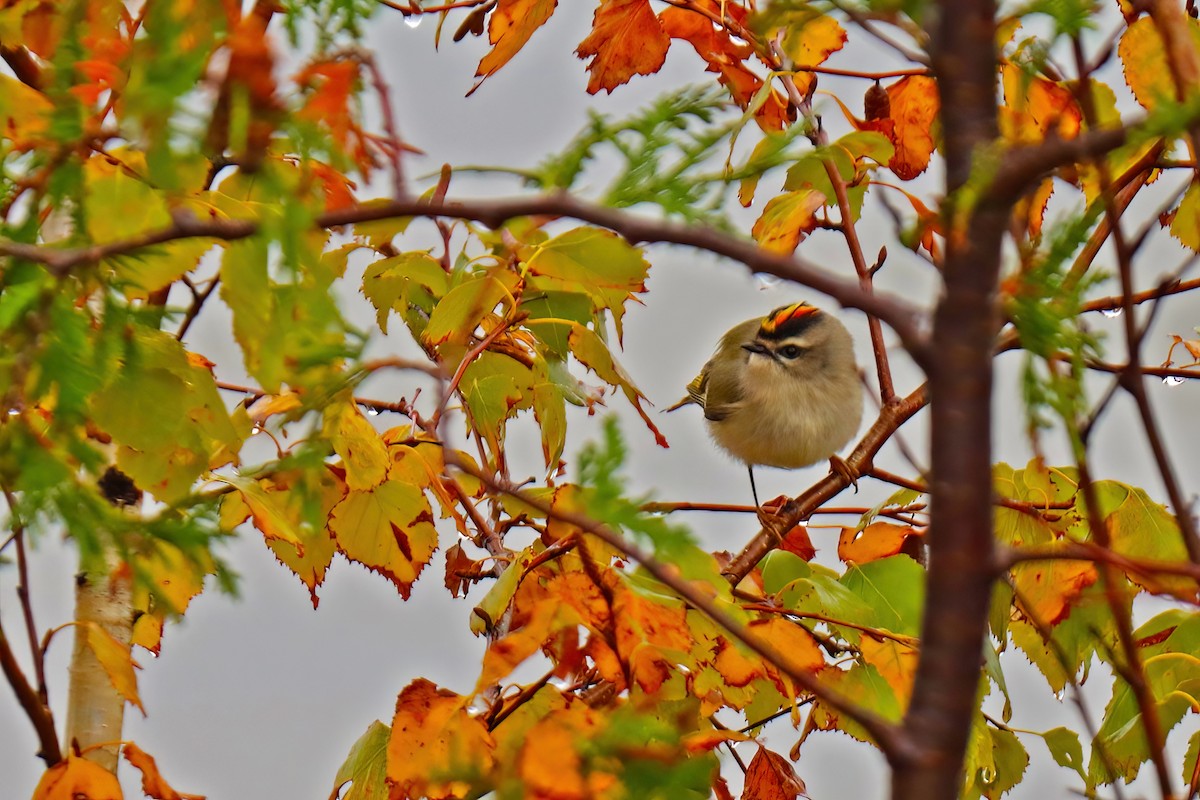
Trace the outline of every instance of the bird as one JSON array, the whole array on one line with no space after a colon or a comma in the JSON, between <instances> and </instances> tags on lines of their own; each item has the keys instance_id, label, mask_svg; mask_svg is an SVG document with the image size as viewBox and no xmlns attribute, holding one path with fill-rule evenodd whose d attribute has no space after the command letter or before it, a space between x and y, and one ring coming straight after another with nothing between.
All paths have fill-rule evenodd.
<instances>
[{"instance_id":1,"label":"bird","mask_svg":"<svg viewBox=\"0 0 1200 800\"><path fill-rule=\"evenodd\" d=\"M751 319L735 326L722 336L715 352L687 387L687 394L667 412L694 403L702 408L711 438L724 451L747 465L756 508L761 521L765 519L754 482L754 466L798 469L829 458L833 469L853 483L857 475L836 455L857 432L862 419L863 396L850 333L837 318L808 303L800 302L776 308L764 317Z\"/></svg>"}]
</instances>

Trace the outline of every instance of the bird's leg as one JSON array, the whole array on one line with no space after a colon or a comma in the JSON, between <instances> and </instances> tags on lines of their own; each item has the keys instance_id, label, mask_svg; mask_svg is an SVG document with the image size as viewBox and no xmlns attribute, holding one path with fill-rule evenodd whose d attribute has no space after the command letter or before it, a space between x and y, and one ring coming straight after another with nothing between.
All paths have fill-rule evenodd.
<instances>
[{"instance_id":1,"label":"bird's leg","mask_svg":"<svg viewBox=\"0 0 1200 800\"><path fill-rule=\"evenodd\" d=\"M831 472L843 478L847 484L853 486L856 494L858 490L857 478L860 474L839 456L835 454L830 457L830 462Z\"/></svg>"},{"instance_id":2,"label":"bird's leg","mask_svg":"<svg viewBox=\"0 0 1200 800\"><path fill-rule=\"evenodd\" d=\"M764 510L759 501L753 474L753 466L748 464L748 471L758 520L763 529L773 540L775 546L781 545L784 531L780 530L781 526L777 516Z\"/></svg>"}]
</instances>

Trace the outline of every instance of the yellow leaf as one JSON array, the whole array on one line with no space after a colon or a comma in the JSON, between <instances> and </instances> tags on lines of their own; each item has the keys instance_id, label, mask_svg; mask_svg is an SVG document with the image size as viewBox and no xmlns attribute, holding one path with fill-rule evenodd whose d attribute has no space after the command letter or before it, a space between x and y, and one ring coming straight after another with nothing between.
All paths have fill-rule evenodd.
<instances>
[{"instance_id":1,"label":"yellow leaf","mask_svg":"<svg viewBox=\"0 0 1200 800\"><path fill-rule=\"evenodd\" d=\"M1122 35L1117 50L1124 67L1125 79L1138 102L1149 110L1153 110L1164 102L1173 102L1177 96L1176 89L1166 55L1164 44L1151 17L1143 16L1133 22ZM1189 18L1188 23L1196 46L1200 46L1200 23Z\"/></svg>"},{"instance_id":2,"label":"yellow leaf","mask_svg":"<svg viewBox=\"0 0 1200 800\"><path fill-rule=\"evenodd\" d=\"M104 669L115 689L122 697L139 708L144 715L145 711L137 691L137 682L134 670L141 667L132 659L130 647L120 642L95 622L77 622L76 626L80 627L88 645Z\"/></svg>"},{"instance_id":3,"label":"yellow leaf","mask_svg":"<svg viewBox=\"0 0 1200 800\"><path fill-rule=\"evenodd\" d=\"M814 213L824 205L826 199L824 194L812 189L804 189L779 195L768 202L759 218L752 227L752 235L763 249L773 252L788 255L794 252L800 241L815 226Z\"/></svg>"},{"instance_id":4,"label":"yellow leaf","mask_svg":"<svg viewBox=\"0 0 1200 800\"><path fill-rule=\"evenodd\" d=\"M785 26L781 44L785 53L790 56L798 67L814 67L823 64L831 54L843 48L848 36L837 20L830 16L822 15L798 24ZM794 79L801 96L807 96L816 77L814 73L799 70L795 74Z\"/></svg>"},{"instance_id":5,"label":"yellow leaf","mask_svg":"<svg viewBox=\"0 0 1200 800\"><path fill-rule=\"evenodd\" d=\"M657 72L664 64L670 40L651 8L648 0L604 0L595 11L592 31L578 46L576 53L581 59L592 58L587 67L590 76L587 90L591 95L603 89L610 93L616 87L627 82L635 75L648 75Z\"/></svg>"},{"instance_id":6,"label":"yellow leaf","mask_svg":"<svg viewBox=\"0 0 1200 800\"><path fill-rule=\"evenodd\" d=\"M437 532L433 525L432 511L420 488L399 480L387 480L371 489L350 491L330 512L328 526L335 538L339 549L344 555L391 580L406 600L409 596L411 587L437 547Z\"/></svg>"},{"instance_id":7,"label":"yellow leaf","mask_svg":"<svg viewBox=\"0 0 1200 800\"><path fill-rule=\"evenodd\" d=\"M1180 204L1175 211L1170 222L1170 232L1179 242L1193 251L1200 252L1200 183L1193 182L1186 190Z\"/></svg>"},{"instance_id":8,"label":"yellow leaf","mask_svg":"<svg viewBox=\"0 0 1200 800\"><path fill-rule=\"evenodd\" d=\"M123 794L115 776L99 765L80 756L68 755L65 759L47 770L43 775L33 793L32 800L79 800L84 797L88 800L122 800Z\"/></svg>"},{"instance_id":9,"label":"yellow leaf","mask_svg":"<svg viewBox=\"0 0 1200 800\"><path fill-rule=\"evenodd\" d=\"M18 148L30 147L38 143L47 126L47 120L53 109L52 103L40 92L8 75L0 75L0 123L3 127L0 133Z\"/></svg>"},{"instance_id":10,"label":"yellow leaf","mask_svg":"<svg viewBox=\"0 0 1200 800\"><path fill-rule=\"evenodd\" d=\"M325 412L325 431L336 453L341 457L347 486L352 490L370 489L382 482L387 473L389 465L388 451L379 434L352 401L337 402Z\"/></svg>"},{"instance_id":11,"label":"yellow leaf","mask_svg":"<svg viewBox=\"0 0 1200 800\"><path fill-rule=\"evenodd\" d=\"M470 779L491 769L494 763L495 741L482 721L467 712L469 700L420 677L407 686L398 696L391 734L387 747L387 779L393 786L392 798L406 800L410 798L464 796L471 787Z\"/></svg>"}]
</instances>

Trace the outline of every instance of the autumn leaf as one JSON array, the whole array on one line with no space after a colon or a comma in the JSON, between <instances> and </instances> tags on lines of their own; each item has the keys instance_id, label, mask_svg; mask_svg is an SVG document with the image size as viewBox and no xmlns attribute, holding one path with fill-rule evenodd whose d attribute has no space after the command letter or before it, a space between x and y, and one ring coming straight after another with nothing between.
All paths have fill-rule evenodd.
<instances>
[{"instance_id":1,"label":"autumn leaf","mask_svg":"<svg viewBox=\"0 0 1200 800\"><path fill-rule=\"evenodd\" d=\"M1166 102L1174 101L1177 94L1165 47L1152 16L1142 16L1130 23L1121 37L1116 51L1123 65L1125 80L1138 102L1149 110L1154 110ZM1188 19L1188 24L1193 40L1193 47L1200 46L1200 23L1193 19Z\"/></svg>"},{"instance_id":2,"label":"autumn leaf","mask_svg":"<svg viewBox=\"0 0 1200 800\"><path fill-rule=\"evenodd\" d=\"M687 41L708 64L708 71L716 73L718 78L741 108L749 109L757 97L762 101L755 111L756 122L766 132L780 131L785 128L794 114L783 95L764 84L764 80L746 66L745 62L754 52L749 44L735 42L726 30L717 28L703 15L694 11L670 6L658 15L664 31L672 38ZM716 3L706 0L706 4L713 7L714 13L736 13L737 6Z\"/></svg>"},{"instance_id":3,"label":"autumn leaf","mask_svg":"<svg viewBox=\"0 0 1200 800\"><path fill-rule=\"evenodd\" d=\"M142 773L142 790L145 795L156 800L204 800L204 796L180 793L173 789L162 776L158 769L155 759L143 751L132 742L127 742L122 749L122 754L127 761Z\"/></svg>"},{"instance_id":4,"label":"autumn leaf","mask_svg":"<svg viewBox=\"0 0 1200 800\"><path fill-rule=\"evenodd\" d=\"M874 667L892 689L901 709L907 708L915 676L919 653L917 647L891 639L864 634L860 639L859 646L863 662Z\"/></svg>"},{"instance_id":5,"label":"autumn leaf","mask_svg":"<svg viewBox=\"0 0 1200 800\"><path fill-rule=\"evenodd\" d=\"M493 49L481 59L475 74L481 80L472 88L472 92L488 77L504 66L526 43L535 31L547 21L556 8L557 0L498 0L488 24L489 41L494 45Z\"/></svg>"},{"instance_id":6,"label":"autumn leaf","mask_svg":"<svg viewBox=\"0 0 1200 800\"><path fill-rule=\"evenodd\" d=\"M412 585L429 561L437 546L437 532L433 525L433 513L420 487L398 479L391 479L366 490L351 490L330 512L328 526L344 556L391 580L405 599L409 597Z\"/></svg>"},{"instance_id":7,"label":"autumn leaf","mask_svg":"<svg viewBox=\"0 0 1200 800\"><path fill-rule=\"evenodd\" d=\"M133 704L145 715L145 709L138 694L135 668L140 669L140 665L132 659L129 645L123 644L97 623L80 621L75 624L81 628L87 644L104 669L116 691L127 701Z\"/></svg>"},{"instance_id":8,"label":"autumn leaf","mask_svg":"<svg viewBox=\"0 0 1200 800\"><path fill-rule=\"evenodd\" d=\"M386 760L388 744L390 739L390 728L376 719L354 744L334 778L334 789L329 797L344 800L377 800L387 795L387 783ZM342 794L341 789L349 782L351 787Z\"/></svg>"},{"instance_id":9,"label":"autumn leaf","mask_svg":"<svg viewBox=\"0 0 1200 800\"><path fill-rule=\"evenodd\" d=\"M783 50L793 61L797 68L793 78L800 96L809 97L816 83L816 74L802 68L821 66L829 56L843 47L847 40L846 32L835 18L827 15L820 15L795 24L785 25L780 43Z\"/></svg>"},{"instance_id":10,"label":"autumn leaf","mask_svg":"<svg viewBox=\"0 0 1200 800\"><path fill-rule=\"evenodd\" d=\"M398 695L387 752L387 779L393 790L391 797L406 800L427 797L463 796L471 787L473 779L489 771L494 762L495 741L482 720L471 715L467 709L470 699L438 687L427 679L419 678L411 683Z\"/></svg>"},{"instance_id":11,"label":"autumn leaf","mask_svg":"<svg viewBox=\"0 0 1200 800\"><path fill-rule=\"evenodd\" d=\"M341 459L340 465L345 471L345 483L351 491L369 489L383 481L388 472L390 461L387 449L379 434L350 398L332 404L326 409L324 431L334 450Z\"/></svg>"},{"instance_id":12,"label":"autumn leaf","mask_svg":"<svg viewBox=\"0 0 1200 800\"><path fill-rule=\"evenodd\" d=\"M771 199L752 228L752 234L762 248L771 252L787 255L792 254L805 235L815 227L814 213L823 206L826 200L825 195L815 190L807 189L787 193Z\"/></svg>"},{"instance_id":13,"label":"autumn leaf","mask_svg":"<svg viewBox=\"0 0 1200 800\"><path fill-rule=\"evenodd\" d=\"M587 91L593 95L602 89L610 93L618 86L627 82L635 75L648 75L657 72L664 64L670 40L650 7L649 0L604 0L595 11L592 32L577 46L576 55L583 59L590 58L587 68L590 75Z\"/></svg>"},{"instance_id":14,"label":"autumn leaf","mask_svg":"<svg viewBox=\"0 0 1200 800\"><path fill-rule=\"evenodd\" d=\"M784 757L767 749L760 745L747 768L742 800L794 800L802 795L807 796L804 782L797 776L791 763Z\"/></svg>"},{"instance_id":15,"label":"autumn leaf","mask_svg":"<svg viewBox=\"0 0 1200 800\"><path fill-rule=\"evenodd\" d=\"M32 796L33 800L78 800L82 798L89 800L122 800L123 794L114 774L101 766L79 755L67 755L65 759L48 769L42 776Z\"/></svg>"},{"instance_id":16,"label":"autumn leaf","mask_svg":"<svg viewBox=\"0 0 1200 800\"><path fill-rule=\"evenodd\" d=\"M889 97L891 118L894 124L893 143L897 151L887 166L902 180L911 180L923 172L928 166L934 147L934 125L938 117L940 104L936 83L933 78L922 76L907 76L886 88Z\"/></svg>"},{"instance_id":17,"label":"autumn leaf","mask_svg":"<svg viewBox=\"0 0 1200 800\"><path fill-rule=\"evenodd\" d=\"M838 550L839 558L848 563L864 563L900 553L909 537L918 535L917 531L910 526L881 522L875 522L861 530L850 527L844 527L839 537Z\"/></svg>"},{"instance_id":18,"label":"autumn leaf","mask_svg":"<svg viewBox=\"0 0 1200 800\"><path fill-rule=\"evenodd\" d=\"M1061 560L1048 560L1020 564L1013 569L1013 577L1018 599L1039 625L1055 625L1067 617L1083 590L1095 583L1098 577L1095 567L1090 562Z\"/></svg>"}]
</instances>

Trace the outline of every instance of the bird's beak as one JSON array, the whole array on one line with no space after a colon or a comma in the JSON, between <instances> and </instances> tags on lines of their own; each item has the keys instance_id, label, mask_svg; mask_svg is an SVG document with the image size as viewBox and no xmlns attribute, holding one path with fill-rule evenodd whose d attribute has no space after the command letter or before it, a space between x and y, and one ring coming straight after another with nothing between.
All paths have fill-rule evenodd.
<instances>
[{"instance_id":1,"label":"bird's beak","mask_svg":"<svg viewBox=\"0 0 1200 800\"><path fill-rule=\"evenodd\" d=\"M766 356L773 359L775 358L774 353L771 351L764 345L757 341L755 341L742 345L742 348L752 354Z\"/></svg>"}]
</instances>

